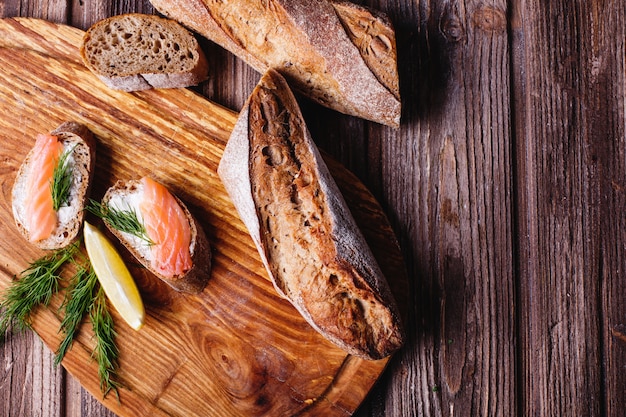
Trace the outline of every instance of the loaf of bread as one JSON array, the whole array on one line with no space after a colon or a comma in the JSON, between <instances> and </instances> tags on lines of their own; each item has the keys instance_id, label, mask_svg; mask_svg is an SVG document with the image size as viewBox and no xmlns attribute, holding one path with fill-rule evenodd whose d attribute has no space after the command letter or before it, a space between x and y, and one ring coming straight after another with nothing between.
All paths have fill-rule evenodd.
<instances>
[{"instance_id":1,"label":"loaf of bread","mask_svg":"<svg viewBox=\"0 0 626 417\"><path fill-rule=\"evenodd\" d=\"M206 58L193 34L176 22L153 15L137 14L124 14L101 20L88 29L84 36L80 51L85 65L107 85L111 88L126 91L146 90L152 88L177 88L195 85L208 78L208 66Z\"/></svg>"},{"instance_id":2,"label":"loaf of bread","mask_svg":"<svg viewBox=\"0 0 626 417\"><path fill-rule=\"evenodd\" d=\"M271 67L281 73L288 81L293 89L334 110L394 127L399 127L401 108L397 68L395 33L389 19L381 13L342 0L276 0L265 2L253 0L212 1L206 0L151 0L152 4L162 13L215 42L239 57L262 74Z\"/></svg>"},{"instance_id":3,"label":"loaf of bread","mask_svg":"<svg viewBox=\"0 0 626 417\"><path fill-rule=\"evenodd\" d=\"M189 293L199 293L205 286L210 276L212 254L204 230L182 201L159 184L147 177L140 180L119 181L107 190L102 200L101 205L105 211L113 209L118 211L135 213L139 221L146 229L146 238L141 238L134 234L120 230L105 218L105 225L137 259L143 265L152 273L178 291ZM161 227L172 230L176 222L178 212L182 220L182 226L188 229L189 236L185 244L180 231L168 230L163 234L167 237L159 241L159 237L154 237L148 223L148 215L156 219L158 224L154 228ZM165 268L162 264L179 255L183 250L188 253L189 263L180 265L177 271ZM160 255L154 250L160 245L178 246L170 251L166 249L166 259L160 264L156 258ZM157 188L156 197L147 196L149 185L151 190ZM142 206L147 200L151 200L155 204ZM149 207L149 212L144 208Z\"/></svg>"},{"instance_id":4,"label":"loaf of bread","mask_svg":"<svg viewBox=\"0 0 626 417\"><path fill-rule=\"evenodd\" d=\"M228 142L218 168L218 173L259 251L269 274L278 292L289 300L309 323L324 336L349 353L368 359L379 359L389 355L403 344L403 335L398 310L387 283L365 240L357 226L339 190L311 138L294 97L284 78L277 72L269 70L252 93L241 113Z\"/></svg>"},{"instance_id":5,"label":"loaf of bread","mask_svg":"<svg viewBox=\"0 0 626 417\"><path fill-rule=\"evenodd\" d=\"M49 139L60 150L60 154L47 160L41 157L41 153L45 151L39 141L28 154L18 170L12 192L12 209L16 226L25 238L41 249L58 249L66 246L72 242L79 232L82 224L84 207L88 198L94 171L96 145L93 135L86 126L73 122L65 122L47 135L39 135ZM52 179L52 170L57 167L62 159L66 162L69 189L66 194L67 197L55 211L52 207L52 192L50 186ZM47 221L51 226L45 233L38 230ZM49 170L41 165L48 165ZM32 179L40 175L38 180ZM39 180L39 187L35 184Z\"/></svg>"}]
</instances>

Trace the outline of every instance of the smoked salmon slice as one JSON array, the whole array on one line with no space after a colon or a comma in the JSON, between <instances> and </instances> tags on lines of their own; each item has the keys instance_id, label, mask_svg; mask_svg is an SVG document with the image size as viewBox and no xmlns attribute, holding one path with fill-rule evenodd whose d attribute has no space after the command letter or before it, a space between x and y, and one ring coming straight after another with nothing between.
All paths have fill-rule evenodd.
<instances>
[{"instance_id":1,"label":"smoked salmon slice","mask_svg":"<svg viewBox=\"0 0 626 417\"><path fill-rule=\"evenodd\" d=\"M34 242L48 238L54 230L57 224L57 214L53 207L53 200L51 186L54 170L63 151L63 144L59 142L57 137L49 134L38 134L31 160L31 169L28 176L27 195L25 199L25 226L29 233L29 241Z\"/></svg>"},{"instance_id":2,"label":"smoked salmon slice","mask_svg":"<svg viewBox=\"0 0 626 417\"><path fill-rule=\"evenodd\" d=\"M174 196L168 191L166 187L148 177L144 177L140 181L143 186L143 198L139 205L145 228L149 238L154 243L151 247L152 257L151 266L162 275L172 277L184 274L193 266L190 250L191 236L190 224Z\"/></svg>"}]
</instances>

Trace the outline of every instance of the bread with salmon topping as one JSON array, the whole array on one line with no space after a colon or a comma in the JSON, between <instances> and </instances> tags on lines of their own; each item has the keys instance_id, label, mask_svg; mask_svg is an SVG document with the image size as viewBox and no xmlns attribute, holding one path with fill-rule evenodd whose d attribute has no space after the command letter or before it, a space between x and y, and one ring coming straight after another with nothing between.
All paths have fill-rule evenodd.
<instances>
[{"instance_id":1,"label":"bread with salmon topping","mask_svg":"<svg viewBox=\"0 0 626 417\"><path fill-rule=\"evenodd\" d=\"M74 122L65 122L49 133L61 143L63 152L68 154L67 161L70 175L68 197L56 211L56 224L48 237L32 240L33 225L37 220L36 215L28 210L30 200L28 188L30 176L36 171L40 171L42 167L34 166L35 147L27 154L17 173L14 185L12 189L12 210L16 226L22 235L33 244L42 249L60 249L70 244L77 236L81 228L84 215L83 210L89 196L94 170L96 154L96 143L92 132L84 125ZM45 187L41 192L46 192Z\"/></svg>"},{"instance_id":2,"label":"bread with salmon topping","mask_svg":"<svg viewBox=\"0 0 626 417\"><path fill-rule=\"evenodd\" d=\"M311 137L295 99L284 78L271 69L263 77L243 108L220 161L218 173L253 240L278 293L287 298L310 324L326 338L349 353L367 359L381 359L399 349L403 342L403 332L398 309L386 280Z\"/></svg>"},{"instance_id":3,"label":"bread with salmon topping","mask_svg":"<svg viewBox=\"0 0 626 417\"><path fill-rule=\"evenodd\" d=\"M180 199L167 191L172 198L149 213L142 211L142 205L146 198L146 190L149 184L160 184L148 178L142 178L141 180L117 181L115 185L109 188L103 198L101 204L104 210L114 209L120 211L134 212L139 222L145 229L146 234L144 238L118 229L105 219L105 225L131 253L136 259L152 273L177 291L194 294L202 291L210 277L211 263L212 256L209 243L203 228ZM156 216L160 221L162 227L167 227L174 223L170 213L177 209L174 205L178 205L184 224L189 230L189 239L180 250L188 250L189 258L189 264L183 267L179 271L167 273L164 268L160 268L155 261L158 245L171 244L179 242L178 238L172 236L174 232L162 241L148 236L150 229L146 222L148 215Z\"/></svg>"}]
</instances>

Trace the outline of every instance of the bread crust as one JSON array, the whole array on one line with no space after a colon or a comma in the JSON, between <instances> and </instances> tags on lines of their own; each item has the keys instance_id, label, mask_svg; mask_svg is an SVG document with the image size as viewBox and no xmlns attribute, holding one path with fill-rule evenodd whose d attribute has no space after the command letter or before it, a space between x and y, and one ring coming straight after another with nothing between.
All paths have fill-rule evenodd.
<instances>
[{"instance_id":1,"label":"bread crust","mask_svg":"<svg viewBox=\"0 0 626 417\"><path fill-rule=\"evenodd\" d=\"M196 85L208 78L208 62L199 44L193 35L175 21L153 15L131 13L110 17L97 22L86 31L80 49L80 53L85 65L110 88L125 91L136 91L154 88L178 88Z\"/></svg>"},{"instance_id":2,"label":"bread crust","mask_svg":"<svg viewBox=\"0 0 626 417\"><path fill-rule=\"evenodd\" d=\"M229 2L213 2L206 0L151 0L152 4L162 13L217 43L242 59L262 74L272 67L282 74L289 82L293 89L321 104L338 111L397 128L400 122L401 105L398 84L395 33L389 19L381 13L346 2L322 0L271 0L267 2L248 0L237 0ZM374 58L377 53L382 59Z\"/></svg>"},{"instance_id":3,"label":"bread crust","mask_svg":"<svg viewBox=\"0 0 626 417\"><path fill-rule=\"evenodd\" d=\"M193 264L192 268L182 275L171 277L164 276L152 267L150 261L142 253L140 246L133 242L129 235L114 228L106 220L104 223L110 232L117 237L120 241L139 262L153 274L177 291L193 294L201 292L206 285L210 277L212 257L211 248L205 233L201 226L185 205L177 196L173 195L183 211L189 223L191 231L191 259ZM139 190L140 182L136 180L123 181L118 180L115 185L109 188L102 199L102 204L107 206L115 195L125 198Z\"/></svg>"},{"instance_id":4,"label":"bread crust","mask_svg":"<svg viewBox=\"0 0 626 417\"><path fill-rule=\"evenodd\" d=\"M371 251L356 224L338 188L310 136L294 97L282 76L271 69L264 75L242 111L224 152L217 171L249 231L277 291L289 300L309 323L325 337L349 353L368 359L380 359L396 351L403 344L403 332L397 307L387 283Z\"/></svg>"},{"instance_id":5,"label":"bread crust","mask_svg":"<svg viewBox=\"0 0 626 417\"><path fill-rule=\"evenodd\" d=\"M72 173L71 198L67 206L60 209L66 211L65 220L60 219L51 237L32 243L42 249L53 250L67 246L75 239L81 228L84 215L83 210L89 196L94 170L96 154L96 143L92 132L84 125L71 121L62 123L49 134L56 136L64 145L64 149L74 148L73 157L75 161ZM29 241L30 233L23 224L25 191L33 150L31 150L27 155L16 175L16 179L12 191L12 210L16 226L22 235Z\"/></svg>"}]
</instances>

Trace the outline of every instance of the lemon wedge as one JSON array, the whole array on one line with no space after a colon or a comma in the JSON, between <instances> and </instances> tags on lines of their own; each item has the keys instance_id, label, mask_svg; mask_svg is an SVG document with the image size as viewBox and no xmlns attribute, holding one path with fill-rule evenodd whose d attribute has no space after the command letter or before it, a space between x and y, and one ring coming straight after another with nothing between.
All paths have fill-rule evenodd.
<instances>
[{"instance_id":1,"label":"lemon wedge","mask_svg":"<svg viewBox=\"0 0 626 417\"><path fill-rule=\"evenodd\" d=\"M102 287L110 302L126 322L135 330L139 330L144 322L145 312L143 303L140 294L132 276L115 248L102 232L87 222L84 222L84 240L87 252L96 275Z\"/></svg>"}]
</instances>

